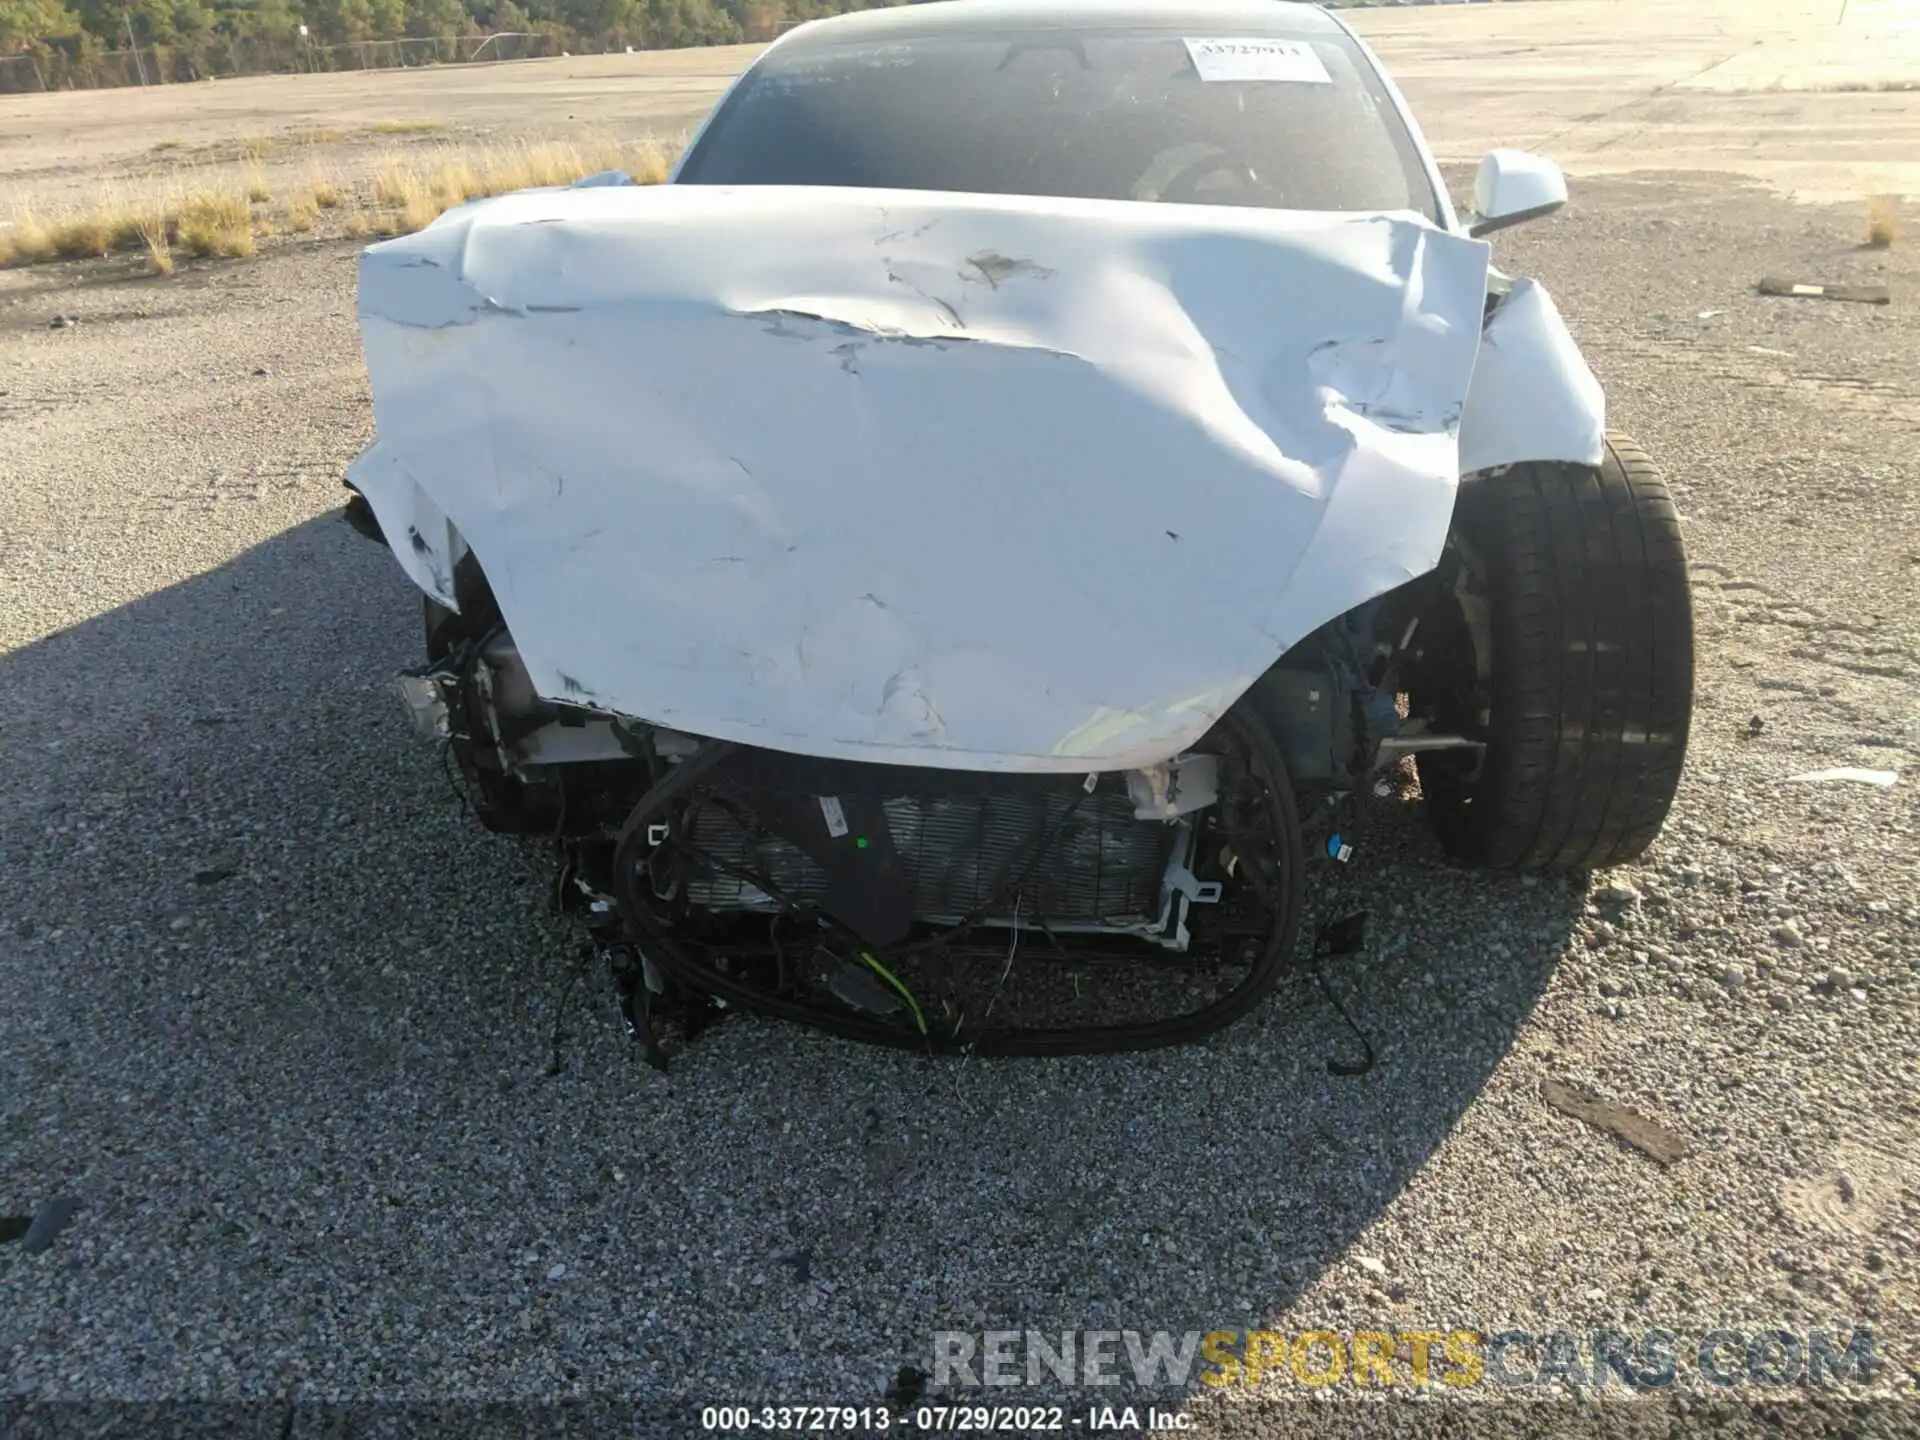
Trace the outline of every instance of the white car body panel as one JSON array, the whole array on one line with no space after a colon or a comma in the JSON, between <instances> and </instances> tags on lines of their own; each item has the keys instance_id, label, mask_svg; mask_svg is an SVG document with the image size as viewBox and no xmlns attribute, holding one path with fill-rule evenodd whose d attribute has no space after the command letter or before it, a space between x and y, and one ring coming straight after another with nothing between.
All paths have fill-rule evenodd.
<instances>
[{"instance_id":1,"label":"white car body panel","mask_svg":"<svg viewBox=\"0 0 1920 1440\"><path fill-rule=\"evenodd\" d=\"M1489 248L1412 215L1318 215L1230 208L898 192L664 186L529 192L462 207L416 235L370 247L361 260L360 311L380 438L350 472L416 583L447 605L458 547L472 545L541 694L702 735L819 756L981 770L1074 772L1148 766L1188 748L1289 647L1329 619L1434 567L1446 536L1461 467L1462 409L1474 454L1510 449L1533 422L1470 380L1480 346ZM1545 325L1548 312L1527 301L1510 331Z\"/></svg>"},{"instance_id":2,"label":"white car body panel","mask_svg":"<svg viewBox=\"0 0 1920 1440\"><path fill-rule=\"evenodd\" d=\"M1605 453L1605 400L1602 388L1585 361L1548 293L1534 281L1519 279L1486 324L1460 430L1460 461L1462 475L1518 463L1553 461L1599 466Z\"/></svg>"}]
</instances>

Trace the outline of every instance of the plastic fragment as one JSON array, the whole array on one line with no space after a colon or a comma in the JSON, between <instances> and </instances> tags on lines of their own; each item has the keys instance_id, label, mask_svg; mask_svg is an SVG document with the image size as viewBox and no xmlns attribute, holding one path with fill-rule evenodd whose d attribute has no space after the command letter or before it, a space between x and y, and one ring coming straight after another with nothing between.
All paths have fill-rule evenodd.
<instances>
[{"instance_id":1,"label":"plastic fragment","mask_svg":"<svg viewBox=\"0 0 1920 1440\"><path fill-rule=\"evenodd\" d=\"M1836 767L1791 776L1792 781L1810 783L1853 782L1873 785L1883 789L1892 787L1898 781L1898 772L1854 767Z\"/></svg>"}]
</instances>

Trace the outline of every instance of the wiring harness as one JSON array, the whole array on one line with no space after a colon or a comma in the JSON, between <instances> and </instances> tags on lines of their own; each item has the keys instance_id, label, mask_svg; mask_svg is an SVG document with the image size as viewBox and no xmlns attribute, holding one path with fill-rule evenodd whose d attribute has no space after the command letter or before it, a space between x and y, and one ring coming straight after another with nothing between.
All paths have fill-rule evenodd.
<instances>
[{"instance_id":1,"label":"wiring harness","mask_svg":"<svg viewBox=\"0 0 1920 1440\"><path fill-rule=\"evenodd\" d=\"M1050 859L1075 830L1089 796L1124 782L1116 775L1051 781L1076 787L980 901L957 918L936 925L917 918L907 935L882 944L821 901L788 892L760 857L755 777L789 759L713 741L674 766L649 756L651 782L617 829L607 877L624 936L652 978L629 977L653 996L670 992L810 1025L852 1039L943 1054L1056 1055L1144 1049L1189 1043L1238 1020L1279 982L1291 956L1302 906L1302 836L1284 764L1265 726L1238 706L1202 742L1221 760L1218 803L1190 817L1205 828L1207 862L1226 890L1192 949L1181 954L1125 935L1058 935L1039 904ZM769 902L770 914L714 916L684 903L688 879L722 876L751 887ZM713 815L736 827L743 843L731 858L696 840L696 832L711 834Z\"/></svg>"}]
</instances>

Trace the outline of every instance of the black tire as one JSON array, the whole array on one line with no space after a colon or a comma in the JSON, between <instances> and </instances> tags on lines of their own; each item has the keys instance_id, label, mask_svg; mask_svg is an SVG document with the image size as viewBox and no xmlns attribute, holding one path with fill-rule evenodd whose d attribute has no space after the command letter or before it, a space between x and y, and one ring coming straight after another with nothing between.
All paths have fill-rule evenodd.
<instances>
[{"instance_id":1,"label":"black tire","mask_svg":"<svg viewBox=\"0 0 1920 1440\"><path fill-rule=\"evenodd\" d=\"M1430 818L1443 849L1462 862L1511 871L1580 871L1631 861L1646 852L1666 820L1681 775L1691 716L1694 660L1691 595L1679 523L1666 484L1646 454L1624 437L1610 435L1603 465L1528 464L1464 484L1455 523L1471 584L1489 602L1482 634L1491 651L1474 705L1459 705L1459 680L1453 681L1455 719L1476 710L1487 749L1477 769L1463 752L1428 752L1417 762ZM1472 682L1475 650L1463 613L1450 600L1435 629Z\"/></svg>"}]
</instances>

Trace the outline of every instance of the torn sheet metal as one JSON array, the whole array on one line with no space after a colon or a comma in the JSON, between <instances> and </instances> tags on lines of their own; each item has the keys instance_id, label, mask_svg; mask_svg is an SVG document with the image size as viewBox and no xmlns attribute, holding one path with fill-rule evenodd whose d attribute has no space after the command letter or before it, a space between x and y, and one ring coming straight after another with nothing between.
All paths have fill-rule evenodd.
<instances>
[{"instance_id":1,"label":"torn sheet metal","mask_svg":"<svg viewBox=\"0 0 1920 1440\"><path fill-rule=\"evenodd\" d=\"M1456 435L1478 344L1489 248L1409 216L1296 215L1232 208L820 189L617 186L505 196L450 212L423 232L368 248L360 266L360 312L380 438L351 472L416 583L448 604L452 562L471 544L541 695L713 737L819 756L986 770L1072 772L1156 764L1190 746L1285 649L1332 617L1433 567L1448 527L1460 465Z\"/></svg>"},{"instance_id":2,"label":"torn sheet metal","mask_svg":"<svg viewBox=\"0 0 1920 1440\"><path fill-rule=\"evenodd\" d=\"M1508 295L1486 324L1460 428L1460 467L1463 474L1529 461L1556 461L1599 466L1605 453L1605 395L1547 292L1532 280L1515 280Z\"/></svg>"},{"instance_id":3,"label":"torn sheet metal","mask_svg":"<svg viewBox=\"0 0 1920 1440\"><path fill-rule=\"evenodd\" d=\"M1127 772L1126 779L1136 818L1169 820L1216 804L1219 791L1219 763L1217 755L1202 753L1184 757L1175 762L1158 764Z\"/></svg>"}]
</instances>

